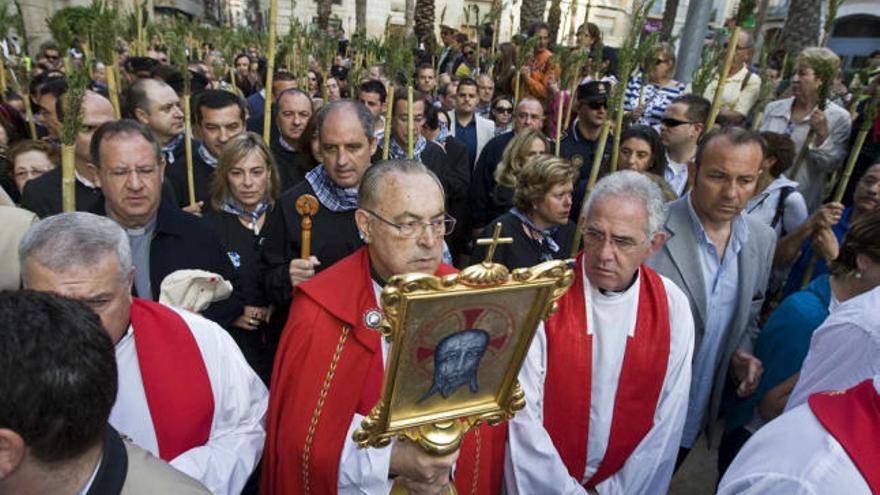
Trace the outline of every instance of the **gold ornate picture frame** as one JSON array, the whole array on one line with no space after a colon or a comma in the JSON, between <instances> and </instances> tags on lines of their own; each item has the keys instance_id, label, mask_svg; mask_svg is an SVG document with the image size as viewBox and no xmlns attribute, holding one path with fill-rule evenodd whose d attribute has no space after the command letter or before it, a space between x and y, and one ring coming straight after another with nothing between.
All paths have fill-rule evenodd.
<instances>
[{"instance_id":1,"label":"gold ornate picture frame","mask_svg":"<svg viewBox=\"0 0 880 495\"><path fill-rule=\"evenodd\" d=\"M573 270L563 261L550 261L510 272L502 265L484 261L457 274L439 277L422 273L391 277L380 296L384 315L380 330L390 342L381 398L352 436L361 447L384 447L397 436L417 442L428 452L440 455L456 450L465 432L481 422L496 424L510 419L526 402L517 377L539 323L554 311L556 302L573 282Z\"/></svg>"}]
</instances>

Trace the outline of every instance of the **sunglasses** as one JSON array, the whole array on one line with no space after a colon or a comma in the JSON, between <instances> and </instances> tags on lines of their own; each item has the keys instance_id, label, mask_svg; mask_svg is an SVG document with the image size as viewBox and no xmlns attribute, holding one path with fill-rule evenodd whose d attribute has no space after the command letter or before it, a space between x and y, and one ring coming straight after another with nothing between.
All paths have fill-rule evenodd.
<instances>
[{"instance_id":1,"label":"sunglasses","mask_svg":"<svg viewBox=\"0 0 880 495\"><path fill-rule=\"evenodd\" d=\"M655 60L655 65L658 65L671 62L667 59L661 59L659 58Z\"/></svg>"},{"instance_id":2,"label":"sunglasses","mask_svg":"<svg viewBox=\"0 0 880 495\"><path fill-rule=\"evenodd\" d=\"M674 128L686 124L691 124L694 122L686 121L681 121L676 119L668 118L660 118L661 125L671 128Z\"/></svg>"},{"instance_id":3,"label":"sunglasses","mask_svg":"<svg viewBox=\"0 0 880 495\"><path fill-rule=\"evenodd\" d=\"M605 100L601 100L599 101L595 101L587 102L587 106L592 110L597 110L605 108L607 108L607 101Z\"/></svg>"},{"instance_id":4,"label":"sunglasses","mask_svg":"<svg viewBox=\"0 0 880 495\"><path fill-rule=\"evenodd\" d=\"M472 51L466 51L462 53L464 54L462 55L466 56L470 56L474 54L474 52Z\"/></svg>"},{"instance_id":5,"label":"sunglasses","mask_svg":"<svg viewBox=\"0 0 880 495\"><path fill-rule=\"evenodd\" d=\"M509 114L513 112L513 108L511 107L496 107L494 110L495 112Z\"/></svg>"}]
</instances>

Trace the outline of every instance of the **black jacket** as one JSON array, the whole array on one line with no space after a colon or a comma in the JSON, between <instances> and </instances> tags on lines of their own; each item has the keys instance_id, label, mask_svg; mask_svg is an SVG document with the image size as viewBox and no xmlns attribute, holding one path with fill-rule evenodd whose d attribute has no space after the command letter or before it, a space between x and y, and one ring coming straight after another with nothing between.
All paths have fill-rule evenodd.
<instances>
[{"instance_id":1,"label":"black jacket","mask_svg":"<svg viewBox=\"0 0 880 495\"><path fill-rule=\"evenodd\" d=\"M193 156L193 164L194 186L196 201L204 201L203 209L210 209L210 185L214 172L215 168L207 164L200 156L198 152L199 143L194 141L192 150ZM189 197L187 175L185 158L178 160L176 159L174 164L166 166L165 175L166 182L170 183L173 189L179 207L184 207L190 204Z\"/></svg>"},{"instance_id":2,"label":"black jacket","mask_svg":"<svg viewBox=\"0 0 880 495\"><path fill-rule=\"evenodd\" d=\"M278 172L282 192L291 188L303 181L307 172L317 164L310 154L302 153L286 149L280 145L278 139L273 138L271 142L271 150L273 154Z\"/></svg>"},{"instance_id":3,"label":"black jacket","mask_svg":"<svg viewBox=\"0 0 880 495\"><path fill-rule=\"evenodd\" d=\"M510 131L496 136L486 144L475 166L469 190L468 201L472 228L480 228L485 226L493 219L506 212L511 206L512 194L506 194L507 201L500 202L493 198L496 188L496 182L494 176L497 166L501 162L504 150L514 137L514 132Z\"/></svg>"},{"instance_id":4,"label":"black jacket","mask_svg":"<svg viewBox=\"0 0 880 495\"><path fill-rule=\"evenodd\" d=\"M62 212L62 171L60 165L39 177L27 182L24 188L22 196L22 207L31 211L43 218ZM75 198L77 211L92 211L98 203L103 205L103 197L100 188L90 188L75 179Z\"/></svg>"},{"instance_id":5,"label":"black jacket","mask_svg":"<svg viewBox=\"0 0 880 495\"><path fill-rule=\"evenodd\" d=\"M237 275L225 250L215 233L211 229L201 218L183 211L164 200L158 210L155 230L150 246L150 280L153 293L149 295L139 294L140 297L158 300L162 280L172 272L183 269L198 269L216 273L232 283L235 288L239 286ZM234 290L228 299L212 303L201 315L225 327L229 327L243 312L243 307L240 294ZM102 215L106 214L103 202L92 212Z\"/></svg>"}]
</instances>

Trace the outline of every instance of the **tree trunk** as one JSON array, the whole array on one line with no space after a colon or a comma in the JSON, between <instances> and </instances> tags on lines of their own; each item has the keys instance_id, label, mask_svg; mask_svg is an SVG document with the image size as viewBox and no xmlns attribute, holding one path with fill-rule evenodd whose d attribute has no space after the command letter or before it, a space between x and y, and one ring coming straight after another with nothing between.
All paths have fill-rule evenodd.
<instances>
[{"instance_id":1,"label":"tree trunk","mask_svg":"<svg viewBox=\"0 0 880 495\"><path fill-rule=\"evenodd\" d=\"M423 43L425 48L432 53L435 43L434 29L435 9L434 0L416 0L415 9L415 33L419 41Z\"/></svg>"},{"instance_id":2,"label":"tree trunk","mask_svg":"<svg viewBox=\"0 0 880 495\"><path fill-rule=\"evenodd\" d=\"M318 2L317 14L318 20L318 28L326 31L329 23L329 19L332 11L332 0L317 0Z\"/></svg>"},{"instance_id":3,"label":"tree trunk","mask_svg":"<svg viewBox=\"0 0 880 495\"><path fill-rule=\"evenodd\" d=\"M413 35L414 31L415 0L405 0L405 35L409 36Z\"/></svg>"},{"instance_id":4,"label":"tree trunk","mask_svg":"<svg viewBox=\"0 0 880 495\"><path fill-rule=\"evenodd\" d=\"M552 43L556 43L561 21L561 0L552 0L548 13L548 17L547 21L549 26L549 38Z\"/></svg>"},{"instance_id":5,"label":"tree trunk","mask_svg":"<svg viewBox=\"0 0 880 495\"><path fill-rule=\"evenodd\" d=\"M783 47L793 60L804 47L815 46L819 43L821 10L822 4L821 0L791 0L788 12L782 31Z\"/></svg>"},{"instance_id":6,"label":"tree trunk","mask_svg":"<svg viewBox=\"0 0 880 495\"><path fill-rule=\"evenodd\" d=\"M533 22L543 21L546 0L523 0L520 13L520 31L524 33Z\"/></svg>"},{"instance_id":7,"label":"tree trunk","mask_svg":"<svg viewBox=\"0 0 880 495\"><path fill-rule=\"evenodd\" d=\"M367 0L355 0L355 6L356 27L355 31L362 35L366 35L367 13Z\"/></svg>"},{"instance_id":8,"label":"tree trunk","mask_svg":"<svg viewBox=\"0 0 880 495\"><path fill-rule=\"evenodd\" d=\"M679 0L666 0L662 20L662 24L660 34L660 39L663 41L670 41L672 38L672 33L674 29L675 22L679 5Z\"/></svg>"}]
</instances>

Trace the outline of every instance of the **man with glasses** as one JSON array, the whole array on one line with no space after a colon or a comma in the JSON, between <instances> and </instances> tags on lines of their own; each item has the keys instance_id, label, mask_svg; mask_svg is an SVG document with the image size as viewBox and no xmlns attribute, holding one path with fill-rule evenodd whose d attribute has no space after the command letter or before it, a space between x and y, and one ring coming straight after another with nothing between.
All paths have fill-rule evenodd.
<instances>
[{"instance_id":1,"label":"man with glasses","mask_svg":"<svg viewBox=\"0 0 880 495\"><path fill-rule=\"evenodd\" d=\"M759 330L758 317L764 301L776 243L776 233L763 222L744 214L743 210L754 193L761 170L765 144L759 134L737 127L725 127L711 132L704 137L695 156L695 174L692 191L669 205L665 228L670 237L662 248L653 255L648 265L676 283L688 297L694 321L695 339L692 382L678 464L682 462L704 429L708 430L719 416L724 392L746 397L755 391L763 371L761 362L752 353Z\"/></svg>"},{"instance_id":2,"label":"man with glasses","mask_svg":"<svg viewBox=\"0 0 880 495\"><path fill-rule=\"evenodd\" d=\"M563 139L560 145L560 156L567 159L571 160L572 164L578 171L579 180L575 187L571 217L574 222L578 219L594 159L594 155L598 152L598 143L602 127L609 117L608 108L608 97L610 93L610 84L603 81L590 81L579 85L576 92L576 107L577 115ZM602 167L611 149L612 140L610 135L602 152L603 157L599 167Z\"/></svg>"},{"instance_id":3,"label":"man with glasses","mask_svg":"<svg viewBox=\"0 0 880 495\"><path fill-rule=\"evenodd\" d=\"M719 119L729 124L736 125L743 125L752 108L758 100L761 83L761 78L750 71L749 65L755 53L753 37L747 30L740 30L738 38L729 42L736 41L736 48L732 64L721 95L721 107L719 115ZM704 91L703 96L708 99L713 99L718 83L717 74L710 82Z\"/></svg>"},{"instance_id":4,"label":"man with glasses","mask_svg":"<svg viewBox=\"0 0 880 495\"><path fill-rule=\"evenodd\" d=\"M297 286L276 359L271 391L266 448L263 456L262 492L268 494L305 493L388 493L396 480L411 493L443 493L452 482L460 492L499 493L501 478L501 456L492 454L504 441L503 432L483 424L479 430L479 443L474 432L468 433L459 449L445 456L433 457L411 442L400 438L384 449L359 449L350 436L378 401L389 343L377 332L381 319L378 296L384 283L394 275L416 272L441 276L454 273L454 269L441 263L442 238L454 228L455 220L445 213L443 190L437 177L418 161L382 161L367 170L361 182L355 219L366 246L315 277Z\"/></svg>"},{"instance_id":5,"label":"man with glasses","mask_svg":"<svg viewBox=\"0 0 880 495\"><path fill-rule=\"evenodd\" d=\"M162 201L162 188L165 165L158 142L148 128L134 120L124 119L103 124L93 135L90 147L92 168L104 199L91 212L111 218L125 230L130 242L134 269L134 294L143 299L155 301L159 299L161 283L170 274L181 269L200 269L220 275L227 280L235 282L235 273L232 265L217 237L200 218L182 211L168 201ZM228 299L213 303L201 314L223 326L231 325L244 311L238 293L234 292Z\"/></svg>"},{"instance_id":6,"label":"man with glasses","mask_svg":"<svg viewBox=\"0 0 880 495\"><path fill-rule=\"evenodd\" d=\"M667 235L662 227L666 208L660 188L649 178L634 171L621 171L599 180L589 198L580 225L584 233L584 250L578 255L574 283L559 302L559 310L538 330L519 376L526 398L526 407L510 421L505 484L509 494L642 493L666 493L673 472L688 403L694 335L688 299L673 281L648 268L644 263L662 247Z\"/></svg>"},{"instance_id":7,"label":"man with glasses","mask_svg":"<svg viewBox=\"0 0 880 495\"><path fill-rule=\"evenodd\" d=\"M49 40L40 45L40 52L37 58L38 63L39 62L45 63L50 69L59 70L63 69L63 61L60 52L60 50L56 42L52 40Z\"/></svg>"},{"instance_id":8,"label":"man with glasses","mask_svg":"<svg viewBox=\"0 0 880 495\"><path fill-rule=\"evenodd\" d=\"M711 104L706 98L692 94L687 94L674 99L668 107L661 118L660 131L661 141L666 148L667 165L663 177L679 197L684 192L688 183L689 169L692 165L697 149L697 143L704 130L704 123L708 116Z\"/></svg>"}]
</instances>

